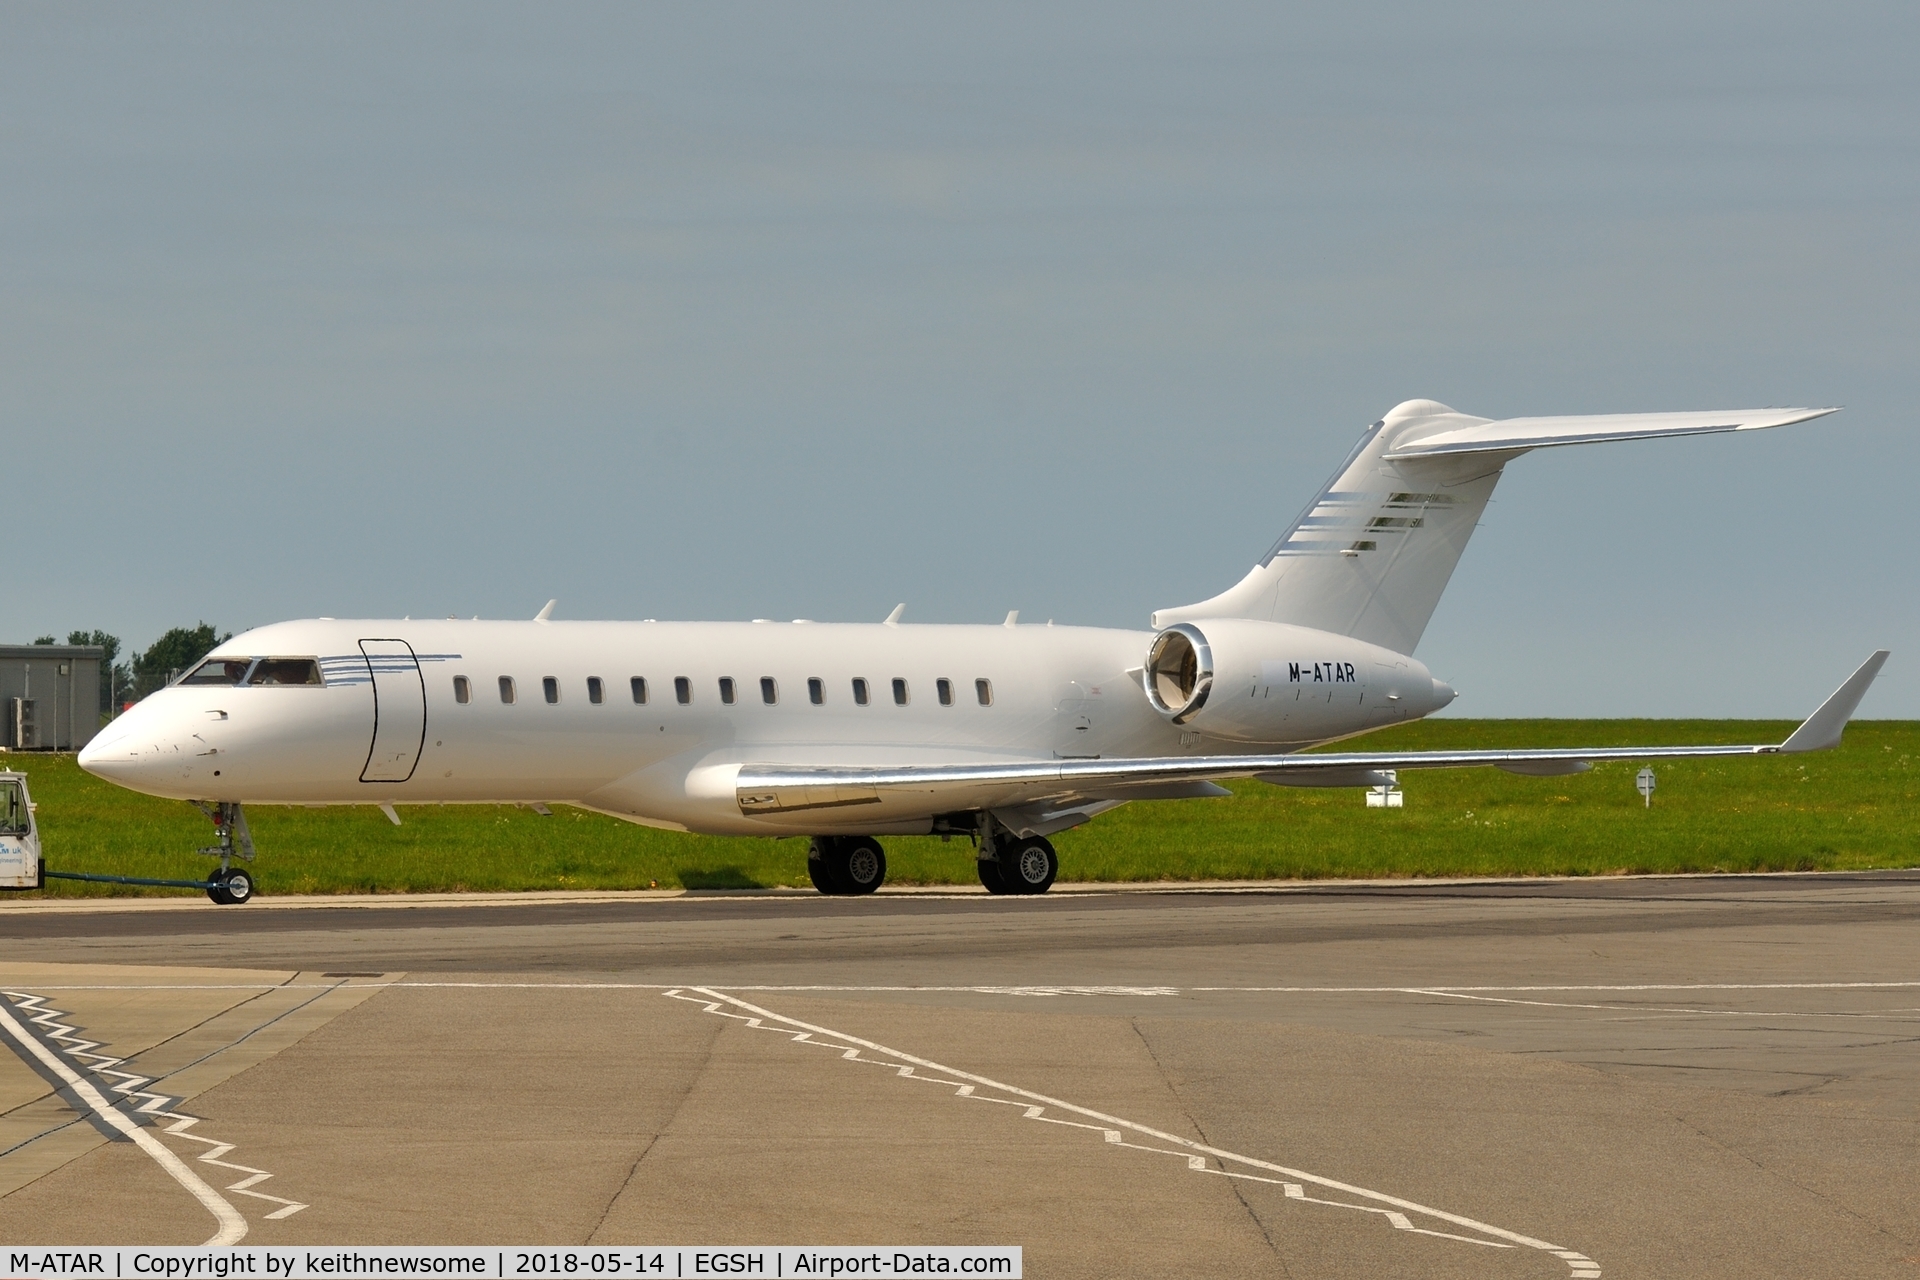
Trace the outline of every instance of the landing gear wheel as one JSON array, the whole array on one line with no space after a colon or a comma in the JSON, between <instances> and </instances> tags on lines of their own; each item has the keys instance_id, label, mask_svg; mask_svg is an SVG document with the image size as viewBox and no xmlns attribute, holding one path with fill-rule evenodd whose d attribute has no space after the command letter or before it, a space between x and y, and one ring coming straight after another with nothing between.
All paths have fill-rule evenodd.
<instances>
[{"instance_id":1,"label":"landing gear wheel","mask_svg":"<svg viewBox=\"0 0 1920 1280\"><path fill-rule=\"evenodd\" d=\"M884 852L880 844L871 837L855 837L840 841L840 856L834 867L835 876L843 887L841 891L850 894L868 894L874 892L885 881L886 865Z\"/></svg>"},{"instance_id":2,"label":"landing gear wheel","mask_svg":"<svg viewBox=\"0 0 1920 1280\"><path fill-rule=\"evenodd\" d=\"M816 837L808 861L809 876L816 888L824 894L844 896L872 893L885 881L886 861L881 845L870 837Z\"/></svg>"},{"instance_id":3,"label":"landing gear wheel","mask_svg":"<svg viewBox=\"0 0 1920 1280\"><path fill-rule=\"evenodd\" d=\"M819 838L814 841L807 860L807 868L812 885L822 894L833 894L837 892L831 877L828 858L833 841L828 838Z\"/></svg>"},{"instance_id":4,"label":"landing gear wheel","mask_svg":"<svg viewBox=\"0 0 1920 1280\"><path fill-rule=\"evenodd\" d=\"M998 874L1008 892L1023 894L1045 893L1056 879L1059 861L1051 844L1041 836L1006 842L997 851Z\"/></svg>"},{"instance_id":5,"label":"landing gear wheel","mask_svg":"<svg viewBox=\"0 0 1920 1280\"><path fill-rule=\"evenodd\" d=\"M224 872L215 871L207 883L207 893L210 900L219 905L241 905L250 900L254 892L253 881L248 873L239 869L231 869Z\"/></svg>"},{"instance_id":6,"label":"landing gear wheel","mask_svg":"<svg viewBox=\"0 0 1920 1280\"><path fill-rule=\"evenodd\" d=\"M998 863L994 859L983 858L976 861L977 872L981 883L990 894L999 895L1011 892L1002 877Z\"/></svg>"}]
</instances>

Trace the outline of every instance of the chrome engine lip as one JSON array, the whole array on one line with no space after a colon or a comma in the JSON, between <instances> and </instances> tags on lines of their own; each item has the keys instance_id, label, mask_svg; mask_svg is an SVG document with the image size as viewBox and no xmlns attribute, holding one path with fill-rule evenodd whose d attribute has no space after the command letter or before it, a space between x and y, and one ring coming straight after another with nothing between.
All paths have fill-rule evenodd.
<instances>
[{"instance_id":1,"label":"chrome engine lip","mask_svg":"<svg viewBox=\"0 0 1920 1280\"><path fill-rule=\"evenodd\" d=\"M1188 623L1176 623L1162 630L1150 644L1146 660L1141 670L1142 685L1149 702L1176 725L1186 724L1205 706L1214 678L1211 650L1205 635L1198 627ZM1192 691L1180 706L1170 706L1160 696L1154 676L1154 657L1170 634L1177 634L1188 642L1195 654L1196 674Z\"/></svg>"}]
</instances>

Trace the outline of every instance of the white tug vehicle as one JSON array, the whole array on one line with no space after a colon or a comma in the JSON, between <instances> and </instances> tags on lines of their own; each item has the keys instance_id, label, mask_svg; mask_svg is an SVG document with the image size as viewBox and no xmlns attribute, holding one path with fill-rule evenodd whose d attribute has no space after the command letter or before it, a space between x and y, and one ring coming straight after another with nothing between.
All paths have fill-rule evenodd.
<instances>
[{"instance_id":1,"label":"white tug vehicle","mask_svg":"<svg viewBox=\"0 0 1920 1280\"><path fill-rule=\"evenodd\" d=\"M0 771L0 889L35 889L43 887L44 880L35 810L25 773Z\"/></svg>"}]
</instances>

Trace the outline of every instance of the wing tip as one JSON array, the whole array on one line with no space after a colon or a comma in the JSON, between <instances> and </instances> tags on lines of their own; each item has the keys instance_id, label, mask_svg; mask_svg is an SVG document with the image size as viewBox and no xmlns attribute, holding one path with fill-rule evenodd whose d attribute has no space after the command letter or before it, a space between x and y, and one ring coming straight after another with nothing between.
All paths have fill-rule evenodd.
<instances>
[{"instance_id":1,"label":"wing tip","mask_svg":"<svg viewBox=\"0 0 1920 1280\"><path fill-rule=\"evenodd\" d=\"M1883 648L1876 651L1777 748L1780 753L1794 754L1834 748L1840 745L1845 729L1892 651Z\"/></svg>"}]
</instances>

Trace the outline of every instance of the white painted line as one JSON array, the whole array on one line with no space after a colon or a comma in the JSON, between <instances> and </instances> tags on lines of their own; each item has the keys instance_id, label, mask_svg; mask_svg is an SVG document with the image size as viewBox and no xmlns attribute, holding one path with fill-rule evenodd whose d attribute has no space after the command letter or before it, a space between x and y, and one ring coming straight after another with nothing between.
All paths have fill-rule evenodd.
<instances>
[{"instance_id":1,"label":"white painted line","mask_svg":"<svg viewBox=\"0 0 1920 1280\"><path fill-rule=\"evenodd\" d=\"M1920 988L1920 981L1864 982L1724 983L1597 985L1446 986L1394 987L1192 987L1184 990L1211 993L1295 993L1318 994L1459 992L1608 992L1729 990L1827 990Z\"/></svg>"},{"instance_id":2,"label":"white painted line","mask_svg":"<svg viewBox=\"0 0 1920 1280\"><path fill-rule=\"evenodd\" d=\"M1589 1010L1631 1015L1630 1020L1653 1014L1776 1018L1789 1017L1863 1019L1886 1018L1920 1011L1910 1008L1870 1011L1796 1011L1717 1009L1626 1004L1600 1004L1514 999L1440 988L1410 990L1409 994L1422 994L1480 1003L1543 1008Z\"/></svg>"},{"instance_id":3,"label":"white painted line","mask_svg":"<svg viewBox=\"0 0 1920 1280\"><path fill-rule=\"evenodd\" d=\"M728 984L727 990L778 993L923 993L1156 995L1215 994L1397 994L1831 990L1920 989L1920 981L1877 982L1719 983L1608 985L1257 986L1111 986L1062 984L968 985ZM640 990L695 989L690 983L483 981L396 980L376 982L135 983L28 984L38 991L237 990L316 988L350 988Z\"/></svg>"},{"instance_id":4,"label":"white painted line","mask_svg":"<svg viewBox=\"0 0 1920 1280\"><path fill-rule=\"evenodd\" d=\"M1099 1131L1108 1143L1131 1147L1116 1130L1127 1130L1185 1149L1171 1152L1143 1146L1135 1149L1178 1155L1188 1151L1279 1174L1286 1178L1375 1201L1380 1207L1314 1200L1320 1203L1384 1214L1394 1226L1419 1233L1459 1238L1414 1227L1400 1210L1456 1225L1516 1245L1541 1250L1562 1258L1570 1252L1557 1245L1462 1216L1383 1193L1212 1146L914 1055L859 1037L783 1015L712 988L688 986L665 991L669 997L703 1003L708 1012L739 1019L758 1029L779 1030L798 1042L819 1034L907 1063L897 1071L907 1077L915 1066L956 1078L949 1084L964 1081L1039 1104L1025 1108L1026 1118ZM1099 1122L1093 1126L1044 1116L1046 1108L1055 1108ZM759 1027L763 1019L799 1029L798 1035L783 1028ZM1289 1198L1306 1199L1303 1188L1286 1185ZM747 1012L747 1017L720 1009L722 1003ZM857 1059L859 1054L851 1050L841 1056Z\"/></svg>"},{"instance_id":5,"label":"white painted line","mask_svg":"<svg viewBox=\"0 0 1920 1280\"><path fill-rule=\"evenodd\" d=\"M236 1245L247 1234L248 1226L238 1211L151 1133L111 1105L98 1089L69 1067L16 1020L4 1000L0 998L0 1025L24 1048L58 1076L108 1125L127 1136L202 1204L214 1217L220 1226L203 1247Z\"/></svg>"},{"instance_id":6,"label":"white painted line","mask_svg":"<svg viewBox=\"0 0 1920 1280\"><path fill-rule=\"evenodd\" d=\"M235 1145L187 1131L204 1119L170 1109L180 1100L174 1096L142 1088L156 1082L156 1078L116 1069L125 1059L87 1051L99 1047L99 1043L80 1038L75 1027L55 1020L71 1014L50 1007L41 995L5 990L0 995L18 1001L16 1008L31 1014L30 1021L46 1029L49 1039L59 1043L67 1056L90 1061L93 1074L119 1079L112 1091L129 1099L147 1099L135 1113L174 1121L165 1131L214 1148L198 1157L199 1161L250 1175L225 1189L282 1206L265 1217L279 1220L305 1209L307 1204L248 1189L274 1176L271 1172L225 1161L221 1157L235 1149ZM256 1028L214 1053L234 1048L271 1023L322 998L317 995Z\"/></svg>"}]
</instances>

